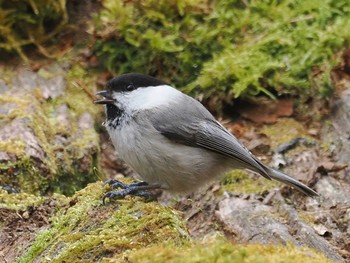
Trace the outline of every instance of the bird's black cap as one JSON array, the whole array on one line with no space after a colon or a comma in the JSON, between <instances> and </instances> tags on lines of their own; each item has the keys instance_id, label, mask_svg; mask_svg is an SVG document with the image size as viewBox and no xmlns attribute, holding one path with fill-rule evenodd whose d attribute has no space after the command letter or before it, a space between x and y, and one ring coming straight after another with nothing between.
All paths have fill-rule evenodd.
<instances>
[{"instance_id":1,"label":"bird's black cap","mask_svg":"<svg viewBox=\"0 0 350 263\"><path fill-rule=\"evenodd\" d=\"M141 87L143 88L151 86L168 85L166 82L160 80L150 76L137 73L127 73L129 74L124 74L112 79L108 82L106 86L107 90L111 90L117 92L125 92L134 90Z\"/></svg>"}]
</instances>

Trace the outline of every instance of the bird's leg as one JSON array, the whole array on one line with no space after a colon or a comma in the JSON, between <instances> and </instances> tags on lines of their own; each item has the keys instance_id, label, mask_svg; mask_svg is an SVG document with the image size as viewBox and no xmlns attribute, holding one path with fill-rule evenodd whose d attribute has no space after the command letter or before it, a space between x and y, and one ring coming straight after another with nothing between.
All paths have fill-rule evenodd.
<instances>
[{"instance_id":1,"label":"bird's leg","mask_svg":"<svg viewBox=\"0 0 350 263\"><path fill-rule=\"evenodd\" d=\"M143 191L146 190L159 189L162 187L158 184L149 184L146 182L138 182L130 184L126 184L121 182L117 180L110 179L105 182L104 185L108 184L112 186L112 189L118 188L122 188L124 190L116 191L111 191L106 193L103 198L103 204L105 204L105 199L107 198L111 200L111 199L116 198L123 198L127 195L131 195L144 197L148 200L152 200L156 199L157 195L147 191Z\"/></svg>"},{"instance_id":2,"label":"bird's leg","mask_svg":"<svg viewBox=\"0 0 350 263\"><path fill-rule=\"evenodd\" d=\"M140 181L142 182L137 182L130 184L126 184L114 179L109 179L103 183L103 186L107 185L107 184L111 186L113 190L114 189L119 188L125 189L132 186L139 186L148 185L148 183L146 182Z\"/></svg>"}]
</instances>

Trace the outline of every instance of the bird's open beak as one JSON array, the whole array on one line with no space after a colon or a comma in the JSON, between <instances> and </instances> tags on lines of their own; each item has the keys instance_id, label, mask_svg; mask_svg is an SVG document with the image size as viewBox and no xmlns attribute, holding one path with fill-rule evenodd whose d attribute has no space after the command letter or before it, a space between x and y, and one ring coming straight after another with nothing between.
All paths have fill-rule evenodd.
<instances>
[{"instance_id":1,"label":"bird's open beak","mask_svg":"<svg viewBox=\"0 0 350 263\"><path fill-rule=\"evenodd\" d=\"M96 104L114 104L114 99L112 97L110 92L108 91L100 91L96 93L96 95L104 97L104 99L98 100L93 102Z\"/></svg>"}]
</instances>

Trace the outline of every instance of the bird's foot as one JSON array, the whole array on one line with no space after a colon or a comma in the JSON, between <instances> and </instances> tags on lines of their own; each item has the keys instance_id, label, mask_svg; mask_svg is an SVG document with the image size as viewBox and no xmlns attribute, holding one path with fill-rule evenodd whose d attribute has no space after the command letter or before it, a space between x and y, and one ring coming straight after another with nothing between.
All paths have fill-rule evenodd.
<instances>
[{"instance_id":1,"label":"bird's foot","mask_svg":"<svg viewBox=\"0 0 350 263\"><path fill-rule=\"evenodd\" d=\"M119 188L126 189L130 187L139 186L143 186L148 185L148 183L141 181L142 182L137 182L130 184L126 184L114 179L109 179L103 183L103 186L107 185L107 184L111 186L113 190L114 189Z\"/></svg>"},{"instance_id":2,"label":"bird's foot","mask_svg":"<svg viewBox=\"0 0 350 263\"><path fill-rule=\"evenodd\" d=\"M157 199L158 195L144 190L160 189L161 187L160 185L156 184L149 184L146 182L138 182L130 184L126 184L114 179L109 179L103 184L104 186L108 184L109 185L114 189L119 188L123 189L124 190L116 191L111 191L106 193L103 198L103 203L105 206L105 201L107 197L110 200L115 198L119 199L123 198L128 195L140 196L145 198L148 201L152 201Z\"/></svg>"}]
</instances>

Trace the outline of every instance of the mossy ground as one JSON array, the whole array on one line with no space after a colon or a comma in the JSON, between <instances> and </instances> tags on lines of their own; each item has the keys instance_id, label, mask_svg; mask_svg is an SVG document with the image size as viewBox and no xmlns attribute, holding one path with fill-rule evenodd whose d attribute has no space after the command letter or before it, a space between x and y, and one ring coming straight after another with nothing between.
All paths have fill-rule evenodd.
<instances>
[{"instance_id":1,"label":"mossy ground","mask_svg":"<svg viewBox=\"0 0 350 263\"><path fill-rule=\"evenodd\" d=\"M115 200L107 205L102 205L101 198L107 189L102 187L101 181L88 186L71 197L61 202L66 204L50 219L51 225L48 229L38 234L34 242L16 262L31 262L35 261L46 262L170 262L265 262L330 262L324 256L309 249L299 248L291 246L235 245L219 236L214 236L202 242L191 241L180 213L170 208L163 206L157 202L146 203L140 198L131 197L123 200Z\"/></svg>"}]
</instances>

